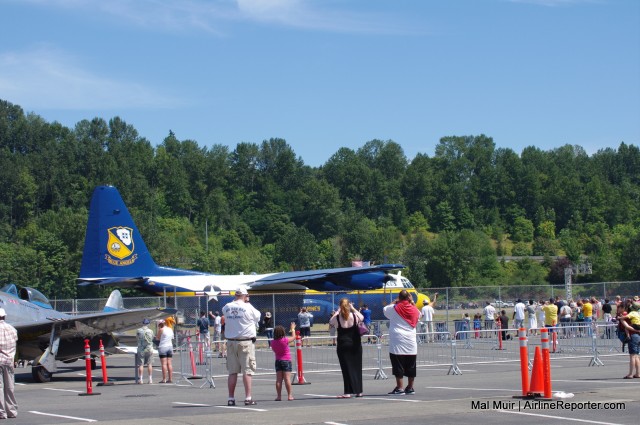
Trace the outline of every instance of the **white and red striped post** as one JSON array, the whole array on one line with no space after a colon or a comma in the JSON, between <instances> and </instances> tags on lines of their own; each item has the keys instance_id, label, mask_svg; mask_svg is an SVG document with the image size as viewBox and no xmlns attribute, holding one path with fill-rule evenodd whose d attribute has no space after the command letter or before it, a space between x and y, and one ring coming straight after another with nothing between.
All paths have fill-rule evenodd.
<instances>
[{"instance_id":1,"label":"white and red striped post","mask_svg":"<svg viewBox=\"0 0 640 425\"><path fill-rule=\"evenodd\" d=\"M83 396L100 395L100 393L94 393L92 387L92 378L91 355L91 351L89 342L89 339L85 339L85 352L86 374L86 387L87 393L81 393L78 395Z\"/></svg>"},{"instance_id":2,"label":"white and red striped post","mask_svg":"<svg viewBox=\"0 0 640 425\"><path fill-rule=\"evenodd\" d=\"M102 339L100 339L100 343L99 347L101 360L101 368L102 372L103 382L96 385L101 386L108 386L113 385L113 382L109 382L108 380L106 364L106 360L105 351Z\"/></svg>"},{"instance_id":3,"label":"white and red striped post","mask_svg":"<svg viewBox=\"0 0 640 425\"><path fill-rule=\"evenodd\" d=\"M525 397L529 394L529 385L528 364L529 360L528 353L528 340L527 333L525 328L521 327L518 332L519 333L520 355L521 378L522 386L522 396Z\"/></svg>"},{"instance_id":4,"label":"white and red striped post","mask_svg":"<svg viewBox=\"0 0 640 425\"><path fill-rule=\"evenodd\" d=\"M201 340L200 335L201 335L199 331L197 331L196 334L196 339L198 343L198 350L199 360L198 364L200 364L200 365L204 364L203 347L203 343Z\"/></svg>"},{"instance_id":5,"label":"white and red striped post","mask_svg":"<svg viewBox=\"0 0 640 425\"><path fill-rule=\"evenodd\" d=\"M293 383L295 385L311 384L307 381L306 381L304 377L303 368L302 342L300 331L296 331L296 347L297 355L296 360L297 358L297 382Z\"/></svg>"},{"instance_id":6,"label":"white and red striped post","mask_svg":"<svg viewBox=\"0 0 640 425\"><path fill-rule=\"evenodd\" d=\"M550 364L549 342L549 338L548 334L549 330L545 327L546 328L541 329L541 334L542 356L543 363L544 397L546 399L552 399L551 371Z\"/></svg>"},{"instance_id":7,"label":"white and red striped post","mask_svg":"<svg viewBox=\"0 0 640 425\"><path fill-rule=\"evenodd\" d=\"M192 376L196 376L196 367L194 354L192 345L191 344L190 336L187 337L187 342L189 349L189 354L192 372Z\"/></svg>"}]
</instances>

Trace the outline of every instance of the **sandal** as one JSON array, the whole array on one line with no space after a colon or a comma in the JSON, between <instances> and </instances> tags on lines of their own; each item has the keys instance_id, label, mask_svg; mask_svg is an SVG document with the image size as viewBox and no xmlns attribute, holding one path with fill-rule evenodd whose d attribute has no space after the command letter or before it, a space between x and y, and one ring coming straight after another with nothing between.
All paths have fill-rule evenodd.
<instances>
[{"instance_id":1,"label":"sandal","mask_svg":"<svg viewBox=\"0 0 640 425\"><path fill-rule=\"evenodd\" d=\"M629 375L628 376L624 376L623 379L633 379L633 376Z\"/></svg>"},{"instance_id":2,"label":"sandal","mask_svg":"<svg viewBox=\"0 0 640 425\"><path fill-rule=\"evenodd\" d=\"M345 394L337 396L337 398L343 399L347 399L351 398L351 395L349 394Z\"/></svg>"},{"instance_id":3,"label":"sandal","mask_svg":"<svg viewBox=\"0 0 640 425\"><path fill-rule=\"evenodd\" d=\"M250 400L246 400L244 401L244 405L247 406L257 405L257 402L252 399Z\"/></svg>"},{"instance_id":4,"label":"sandal","mask_svg":"<svg viewBox=\"0 0 640 425\"><path fill-rule=\"evenodd\" d=\"M289 396L288 401L293 401L294 399L294 397L290 397Z\"/></svg>"},{"instance_id":5,"label":"sandal","mask_svg":"<svg viewBox=\"0 0 640 425\"><path fill-rule=\"evenodd\" d=\"M277 398L273 401L281 401L281 398Z\"/></svg>"},{"instance_id":6,"label":"sandal","mask_svg":"<svg viewBox=\"0 0 640 425\"><path fill-rule=\"evenodd\" d=\"M162 380L157 383L163 384L167 382L166 380Z\"/></svg>"},{"instance_id":7,"label":"sandal","mask_svg":"<svg viewBox=\"0 0 640 425\"><path fill-rule=\"evenodd\" d=\"M355 397L359 398L363 397L363 393L359 393L355 395Z\"/></svg>"}]
</instances>

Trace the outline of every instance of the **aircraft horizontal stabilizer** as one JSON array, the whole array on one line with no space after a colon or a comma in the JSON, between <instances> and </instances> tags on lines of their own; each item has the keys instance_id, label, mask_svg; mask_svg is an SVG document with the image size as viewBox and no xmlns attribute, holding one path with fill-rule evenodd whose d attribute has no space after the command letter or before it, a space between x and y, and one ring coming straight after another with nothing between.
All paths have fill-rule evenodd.
<instances>
[{"instance_id":1,"label":"aircraft horizontal stabilizer","mask_svg":"<svg viewBox=\"0 0 640 425\"><path fill-rule=\"evenodd\" d=\"M145 277L114 277L116 278L92 279L86 279L78 278L78 286L89 286L93 285L102 286L129 287L133 287L141 285L145 282Z\"/></svg>"}]
</instances>

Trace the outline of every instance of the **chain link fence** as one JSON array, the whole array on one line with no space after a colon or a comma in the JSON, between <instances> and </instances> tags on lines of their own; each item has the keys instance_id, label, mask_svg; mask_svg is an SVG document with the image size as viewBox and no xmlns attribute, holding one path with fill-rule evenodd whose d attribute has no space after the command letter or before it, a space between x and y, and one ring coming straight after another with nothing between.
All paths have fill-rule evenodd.
<instances>
[{"instance_id":1,"label":"chain link fence","mask_svg":"<svg viewBox=\"0 0 640 425\"><path fill-rule=\"evenodd\" d=\"M328 321L333 311L337 309L341 298L347 297L357 306L368 305L372 312L374 334L378 336L386 332L385 321L382 309L396 298L396 293L375 291L307 293L303 291L295 292L251 293L250 298L252 305L261 311L263 316L267 312L271 312L274 325L282 325L287 329L292 321L297 323L297 316L301 308L305 307L312 315L312 332L328 333ZM472 318L475 313L481 313L487 301L493 304L497 310L505 309L510 317L516 299L528 300L532 299L536 302L558 296L562 299L566 299L566 287L562 285L546 285L530 286L451 287L419 289L417 291L428 295L433 299L435 293L439 293L434 307L436 311L434 321L438 332L458 331L459 321L467 314ZM233 300L231 295L222 295L210 300L205 296L172 296L168 293L166 297L135 297L122 299L126 309L168 307L177 309L178 323L186 333L192 331L201 312L210 313L221 312L224 305ZM614 300L616 296L627 298L640 294L640 280L626 282L607 282L574 284L572 288L573 300L594 296L601 300ZM107 299L79 299L75 300L52 300L51 304L57 310L74 314L102 311L106 303Z\"/></svg>"}]
</instances>

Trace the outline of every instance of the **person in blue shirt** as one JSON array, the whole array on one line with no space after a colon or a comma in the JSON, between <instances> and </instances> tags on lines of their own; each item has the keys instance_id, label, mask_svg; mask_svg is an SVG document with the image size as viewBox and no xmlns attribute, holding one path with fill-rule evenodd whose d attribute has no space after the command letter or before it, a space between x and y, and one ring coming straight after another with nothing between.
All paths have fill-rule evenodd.
<instances>
[{"instance_id":1,"label":"person in blue shirt","mask_svg":"<svg viewBox=\"0 0 640 425\"><path fill-rule=\"evenodd\" d=\"M200 317L196 322L199 332L198 337L199 343L203 343L205 351L210 349L210 338L209 331L210 323L206 315L206 311L201 311Z\"/></svg>"},{"instance_id":2,"label":"person in blue shirt","mask_svg":"<svg viewBox=\"0 0 640 425\"><path fill-rule=\"evenodd\" d=\"M361 307L360 311L363 316L363 322L367 327L369 330L369 334L371 334L371 328L372 330L371 323L371 310L369 309L367 304L365 304ZM370 339L367 339L367 343L371 343Z\"/></svg>"}]
</instances>

